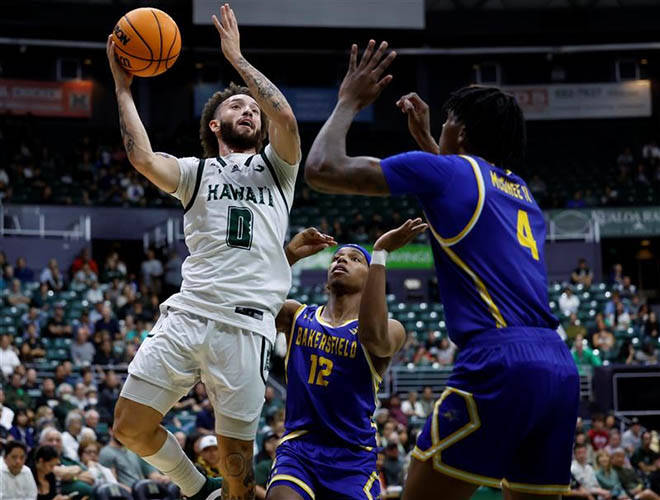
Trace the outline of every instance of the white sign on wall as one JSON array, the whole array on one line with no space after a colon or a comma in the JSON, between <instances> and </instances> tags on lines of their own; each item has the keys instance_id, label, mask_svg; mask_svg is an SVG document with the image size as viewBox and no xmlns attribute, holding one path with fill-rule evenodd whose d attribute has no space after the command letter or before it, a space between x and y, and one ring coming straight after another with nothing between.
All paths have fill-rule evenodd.
<instances>
[{"instance_id":1,"label":"white sign on wall","mask_svg":"<svg viewBox=\"0 0 660 500\"><path fill-rule=\"evenodd\" d=\"M544 120L608 118L645 117L651 116L652 112L651 93L651 83L647 80L637 80L617 83L572 84L515 86L507 87L503 89L516 97L524 112L526 120Z\"/></svg>"}]
</instances>

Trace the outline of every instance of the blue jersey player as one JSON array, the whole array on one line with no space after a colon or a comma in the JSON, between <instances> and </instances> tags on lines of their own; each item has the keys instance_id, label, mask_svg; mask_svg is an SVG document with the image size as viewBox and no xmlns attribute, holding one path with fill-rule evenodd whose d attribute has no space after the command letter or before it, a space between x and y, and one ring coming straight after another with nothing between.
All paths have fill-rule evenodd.
<instances>
[{"instance_id":1,"label":"blue jersey player","mask_svg":"<svg viewBox=\"0 0 660 500\"><path fill-rule=\"evenodd\" d=\"M389 319L385 291L385 254L401 247L428 227L419 219L406 221L402 226L386 233L375 242L373 258L367 250L357 245L343 245L335 252L327 274L328 301L326 305L304 305L292 300L287 300L277 319L277 330L287 332L288 347L285 361L287 384L285 432L277 449L270 477L267 500L371 500L379 497L380 488L376 470L376 429L372 417L376 407L378 386L391 358L405 342L405 331L398 321Z\"/></svg>"},{"instance_id":2,"label":"blue jersey player","mask_svg":"<svg viewBox=\"0 0 660 500\"><path fill-rule=\"evenodd\" d=\"M441 296L451 339L461 348L451 377L418 439L404 490L404 499L468 499L479 485L503 488L506 498L518 500L542 496L557 497L569 487L572 443L578 407L579 377L568 350L555 331L559 323L549 310L543 249L545 230L543 215L523 180L507 169L522 158L526 140L523 114L515 99L495 88L472 86L456 91L445 105L446 120L438 144L431 138L427 106L415 95L404 96L397 104L408 115L409 128L424 152L411 152L384 159L347 156L345 138L356 112L373 102L393 77L384 73L397 54L388 51L385 41L377 49L372 39L358 62L356 45L352 47L348 72L340 88L337 106L315 140L306 162L305 175L310 186L324 192L388 196L409 193L417 197L429 224Z\"/></svg>"}]
</instances>

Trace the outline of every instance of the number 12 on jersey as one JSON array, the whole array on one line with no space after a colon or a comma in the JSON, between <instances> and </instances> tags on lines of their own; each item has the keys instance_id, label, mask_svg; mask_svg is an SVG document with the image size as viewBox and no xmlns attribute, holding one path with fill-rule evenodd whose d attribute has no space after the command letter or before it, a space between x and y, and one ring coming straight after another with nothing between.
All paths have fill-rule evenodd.
<instances>
[{"instance_id":1,"label":"number 12 on jersey","mask_svg":"<svg viewBox=\"0 0 660 500\"><path fill-rule=\"evenodd\" d=\"M315 354L311 354L311 362L310 373L308 379L308 383L323 386L327 386L329 382L325 377L329 376L333 368L333 361L322 356L318 356Z\"/></svg>"},{"instance_id":2,"label":"number 12 on jersey","mask_svg":"<svg viewBox=\"0 0 660 500\"><path fill-rule=\"evenodd\" d=\"M530 250L533 258L538 261L539 259L537 244L534 238L529 221L528 213L525 211L519 208L517 219L517 238L520 245Z\"/></svg>"}]
</instances>

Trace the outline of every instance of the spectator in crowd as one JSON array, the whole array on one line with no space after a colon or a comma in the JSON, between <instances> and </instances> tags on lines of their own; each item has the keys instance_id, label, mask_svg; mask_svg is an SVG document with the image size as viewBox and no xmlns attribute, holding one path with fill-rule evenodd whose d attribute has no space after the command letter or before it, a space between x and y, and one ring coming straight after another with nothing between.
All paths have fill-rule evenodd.
<instances>
[{"instance_id":1,"label":"spectator in crowd","mask_svg":"<svg viewBox=\"0 0 660 500\"><path fill-rule=\"evenodd\" d=\"M95 322L95 332L105 331L109 332L112 338L116 338L120 331L119 322L112 316L112 310L110 304L103 304L102 314L102 318Z\"/></svg>"},{"instance_id":2,"label":"spectator in crowd","mask_svg":"<svg viewBox=\"0 0 660 500\"><path fill-rule=\"evenodd\" d=\"M27 390L35 390L35 391L39 390L39 383L37 379L37 371L33 368L29 368L26 372L24 387Z\"/></svg>"},{"instance_id":3,"label":"spectator in crowd","mask_svg":"<svg viewBox=\"0 0 660 500\"><path fill-rule=\"evenodd\" d=\"M622 174L626 175L630 170L634 164L635 160L630 147L626 147L623 152L618 155L617 160L617 164L619 167Z\"/></svg>"},{"instance_id":4,"label":"spectator in crowd","mask_svg":"<svg viewBox=\"0 0 660 500\"><path fill-rule=\"evenodd\" d=\"M56 393L58 400L58 404L53 409L54 414L61 426L65 426L65 420L70 411L76 410L76 408L71 401L73 394L73 389L72 385L66 382L62 382L57 385Z\"/></svg>"},{"instance_id":5,"label":"spectator in crowd","mask_svg":"<svg viewBox=\"0 0 660 500\"><path fill-rule=\"evenodd\" d=\"M570 287L566 287L561 295L558 300L559 304L559 308L561 312L564 316L568 317L572 314L577 313L580 303L579 298L575 295Z\"/></svg>"},{"instance_id":6,"label":"spectator in crowd","mask_svg":"<svg viewBox=\"0 0 660 500\"><path fill-rule=\"evenodd\" d=\"M611 457L616 451L622 450L625 454L625 450L621 443L621 434L618 429L612 427L609 431L609 438L608 443L604 449ZM626 464L629 465L629 463Z\"/></svg>"},{"instance_id":7,"label":"spectator in crowd","mask_svg":"<svg viewBox=\"0 0 660 500\"><path fill-rule=\"evenodd\" d=\"M651 449L651 433L647 431L642 434L641 441L641 445L633 454L631 458L631 464L645 474L649 474L657 469L656 461L660 456L660 455Z\"/></svg>"},{"instance_id":8,"label":"spectator in crowd","mask_svg":"<svg viewBox=\"0 0 660 500\"><path fill-rule=\"evenodd\" d=\"M616 330L622 331L628 329L631 323L632 319L630 314L626 308L623 302L618 302L615 307L615 312L610 316L609 320L611 325L613 325Z\"/></svg>"},{"instance_id":9,"label":"spectator in crowd","mask_svg":"<svg viewBox=\"0 0 660 500\"><path fill-rule=\"evenodd\" d=\"M593 278L593 274L588 265L586 259L582 258L578 260L578 266L574 269L571 275L571 283L575 285L577 284L581 284L588 288L591 286Z\"/></svg>"},{"instance_id":10,"label":"spectator in crowd","mask_svg":"<svg viewBox=\"0 0 660 500\"><path fill-rule=\"evenodd\" d=\"M27 261L25 257L19 257L16 262L14 273L15 277L21 281L22 283L26 283L35 281L34 276L34 271L27 266Z\"/></svg>"},{"instance_id":11,"label":"spectator in crowd","mask_svg":"<svg viewBox=\"0 0 660 500\"><path fill-rule=\"evenodd\" d=\"M28 450L32 449L35 444L34 428L29 424L29 417L26 409L18 409L15 413L12 426L8 433L15 441L19 441L26 444Z\"/></svg>"},{"instance_id":12,"label":"spectator in crowd","mask_svg":"<svg viewBox=\"0 0 660 500\"><path fill-rule=\"evenodd\" d=\"M15 279L13 266L9 265L10 264L5 264L3 268L2 282L2 286L0 288L5 289L10 287L13 280Z\"/></svg>"},{"instance_id":13,"label":"spectator in crowd","mask_svg":"<svg viewBox=\"0 0 660 500\"><path fill-rule=\"evenodd\" d=\"M409 417L415 416L421 418L425 418L425 412L421 402L416 391L410 391L406 400L402 402L401 408L404 414Z\"/></svg>"},{"instance_id":14,"label":"spectator in crowd","mask_svg":"<svg viewBox=\"0 0 660 500\"><path fill-rule=\"evenodd\" d=\"M47 267L43 270L40 276L40 283L46 283L49 289L54 291L58 291L62 290L64 286L64 282L62 274L59 269L59 267L56 259L53 258L49 260Z\"/></svg>"},{"instance_id":15,"label":"spectator in crowd","mask_svg":"<svg viewBox=\"0 0 660 500\"><path fill-rule=\"evenodd\" d=\"M131 204L139 204L145 200L143 200L144 194L144 188L140 182L135 172L131 172L129 175L127 184L125 190L125 195L128 200Z\"/></svg>"},{"instance_id":16,"label":"spectator in crowd","mask_svg":"<svg viewBox=\"0 0 660 500\"><path fill-rule=\"evenodd\" d=\"M71 358L77 366L84 366L89 365L93 362L95 354L95 349L93 345L89 340L90 331L86 325L80 325L77 330L75 342L71 344Z\"/></svg>"},{"instance_id":17,"label":"spectator in crowd","mask_svg":"<svg viewBox=\"0 0 660 500\"><path fill-rule=\"evenodd\" d=\"M93 362L95 365L108 366L116 365L120 362L119 358L115 355L112 342L111 342L110 338L105 338L101 344L100 348L96 350L94 355Z\"/></svg>"},{"instance_id":18,"label":"spectator in crowd","mask_svg":"<svg viewBox=\"0 0 660 500\"><path fill-rule=\"evenodd\" d=\"M653 365L658 364L658 350L656 349L654 341L650 339L645 339L642 343L642 348L635 353L635 359L639 364L646 365Z\"/></svg>"},{"instance_id":19,"label":"spectator in crowd","mask_svg":"<svg viewBox=\"0 0 660 500\"><path fill-rule=\"evenodd\" d=\"M393 440L388 442L387 446L385 448L385 459L383 467L386 485L387 487L394 486L401 486L403 483L403 462L399 454L398 443Z\"/></svg>"},{"instance_id":20,"label":"spectator in crowd","mask_svg":"<svg viewBox=\"0 0 660 500\"><path fill-rule=\"evenodd\" d=\"M588 347L585 345L586 343L584 339L581 335L578 335L575 340L573 347L571 351L579 371L583 373L585 369L589 369L596 366L601 366L602 362L598 356Z\"/></svg>"},{"instance_id":21,"label":"spectator in crowd","mask_svg":"<svg viewBox=\"0 0 660 500\"><path fill-rule=\"evenodd\" d=\"M278 436L272 432L264 436L261 451L257 457L255 469L255 499L261 500L265 500L268 479L275 457L275 452L278 442Z\"/></svg>"},{"instance_id":22,"label":"spectator in crowd","mask_svg":"<svg viewBox=\"0 0 660 500\"><path fill-rule=\"evenodd\" d=\"M649 484L650 488L656 495L660 495L660 458L657 458L654 465L654 469L649 475Z\"/></svg>"},{"instance_id":23,"label":"spectator in crowd","mask_svg":"<svg viewBox=\"0 0 660 500\"><path fill-rule=\"evenodd\" d=\"M400 397L396 394L394 394L390 397L389 404L389 409L390 415L393 419L404 427L408 425L408 418L402 410Z\"/></svg>"},{"instance_id":24,"label":"spectator in crowd","mask_svg":"<svg viewBox=\"0 0 660 500\"><path fill-rule=\"evenodd\" d=\"M20 357L23 362L27 363L35 361L37 359L44 358L46 355L45 345L38 332L38 327L36 323L31 323L27 325L25 332L25 337L20 349Z\"/></svg>"},{"instance_id":25,"label":"spectator in crowd","mask_svg":"<svg viewBox=\"0 0 660 500\"><path fill-rule=\"evenodd\" d=\"M7 296L7 303L11 306L15 307L19 307L24 306L30 304L31 299L26 296L23 292L21 288L21 281L16 278L12 280L9 294Z\"/></svg>"},{"instance_id":26,"label":"spectator in crowd","mask_svg":"<svg viewBox=\"0 0 660 500\"><path fill-rule=\"evenodd\" d=\"M566 338L563 340L570 339L575 339L579 335L586 336L587 332L586 328L583 326L578 318L576 313L570 313L568 324L565 326L564 331Z\"/></svg>"},{"instance_id":27,"label":"spectator in crowd","mask_svg":"<svg viewBox=\"0 0 660 500\"><path fill-rule=\"evenodd\" d=\"M575 444L574 459L571 465L571 473L575 478L579 484L589 491L590 494L600 497L605 500L610 500L612 497L610 492L602 488L598 482L594 469L587 461L587 450L585 444Z\"/></svg>"},{"instance_id":28,"label":"spectator in crowd","mask_svg":"<svg viewBox=\"0 0 660 500\"><path fill-rule=\"evenodd\" d=\"M72 460L79 460L78 452L80 435L82 428L82 415L76 411L70 411L65 418L65 432L62 433L62 447L64 455Z\"/></svg>"},{"instance_id":29,"label":"spectator in crowd","mask_svg":"<svg viewBox=\"0 0 660 500\"><path fill-rule=\"evenodd\" d=\"M84 424L83 431L89 429L95 432L97 431L100 419L99 413L95 409L91 408L84 412Z\"/></svg>"},{"instance_id":30,"label":"spectator in crowd","mask_svg":"<svg viewBox=\"0 0 660 500\"><path fill-rule=\"evenodd\" d=\"M636 352L633 344L630 338L626 338L621 345L616 359L616 363L629 365L633 363Z\"/></svg>"},{"instance_id":31,"label":"spectator in crowd","mask_svg":"<svg viewBox=\"0 0 660 500\"><path fill-rule=\"evenodd\" d=\"M265 396L264 404L262 408L262 415L264 416L269 413L282 409L284 405L283 401L278 396L275 390L271 385L267 385L265 391ZM202 402L205 399L207 399L206 392L204 386L202 385L201 389L203 389L203 397L201 401L197 401L198 404Z\"/></svg>"},{"instance_id":32,"label":"spectator in crowd","mask_svg":"<svg viewBox=\"0 0 660 500\"><path fill-rule=\"evenodd\" d=\"M84 290L92 286L92 282L98 281L98 276L95 272L94 273L87 262L74 274L74 278L70 288L77 290Z\"/></svg>"},{"instance_id":33,"label":"spectator in crowd","mask_svg":"<svg viewBox=\"0 0 660 500\"><path fill-rule=\"evenodd\" d=\"M22 314L21 319L21 327L24 332L30 324L35 324L37 331L40 331L44 321L45 314L37 307L32 304L26 312Z\"/></svg>"},{"instance_id":34,"label":"spectator in crowd","mask_svg":"<svg viewBox=\"0 0 660 500\"><path fill-rule=\"evenodd\" d=\"M452 365L454 362L454 358L456 350L456 345L450 340L448 336L443 336L440 341L440 345L438 346L437 351L435 355L437 360L441 365L446 366Z\"/></svg>"},{"instance_id":35,"label":"spectator in crowd","mask_svg":"<svg viewBox=\"0 0 660 500\"><path fill-rule=\"evenodd\" d=\"M608 331L605 323L601 315L598 315L596 319L596 331L592 337L592 345L597 349L603 352L608 352L612 350L616 343L614 335Z\"/></svg>"},{"instance_id":36,"label":"spectator in crowd","mask_svg":"<svg viewBox=\"0 0 660 500\"><path fill-rule=\"evenodd\" d=\"M103 292L100 288L97 280L93 280L90 284L89 288L86 292L85 297L90 303L94 304L103 301Z\"/></svg>"},{"instance_id":37,"label":"spectator in crowd","mask_svg":"<svg viewBox=\"0 0 660 500\"><path fill-rule=\"evenodd\" d=\"M596 477L600 486L611 494L611 498L622 500L629 500L629 499L619 480L617 473L612 467L610 455L608 455L603 449L596 454Z\"/></svg>"},{"instance_id":38,"label":"spectator in crowd","mask_svg":"<svg viewBox=\"0 0 660 500\"><path fill-rule=\"evenodd\" d=\"M94 478L89 472L84 465L63 455L62 435L58 430L52 427L48 427L43 429L40 436L39 443L42 446L46 445L51 446L55 449L58 455L60 464L53 469L54 474L61 484L63 494L69 494L77 492L74 498L79 500L86 496L90 496L94 482Z\"/></svg>"},{"instance_id":39,"label":"spectator in crowd","mask_svg":"<svg viewBox=\"0 0 660 500\"><path fill-rule=\"evenodd\" d=\"M90 329L93 333L97 333L96 332L95 326L97 321L101 320L103 317L102 311L105 306L105 302L95 302L93 309L89 313L89 320L92 326Z\"/></svg>"},{"instance_id":40,"label":"spectator in crowd","mask_svg":"<svg viewBox=\"0 0 660 500\"><path fill-rule=\"evenodd\" d=\"M127 272L125 264L120 260L117 252L111 252L107 257L103 271L99 280L103 283L107 283L114 282L115 279L121 281L125 279Z\"/></svg>"},{"instance_id":41,"label":"spectator in crowd","mask_svg":"<svg viewBox=\"0 0 660 500\"><path fill-rule=\"evenodd\" d=\"M4 457L0 465L0 498L8 500L30 500L37 499L38 493L36 483L31 471L25 464L27 456L27 449L25 443L18 441L11 441L5 446L4 453Z\"/></svg>"},{"instance_id":42,"label":"spectator in crowd","mask_svg":"<svg viewBox=\"0 0 660 500\"><path fill-rule=\"evenodd\" d=\"M105 373L104 381L99 387L99 393L98 410L102 421L109 423L111 421L115 404L119 396L120 388L120 382L116 374L113 370L107 370Z\"/></svg>"},{"instance_id":43,"label":"spectator in crowd","mask_svg":"<svg viewBox=\"0 0 660 500\"><path fill-rule=\"evenodd\" d=\"M196 461L197 465L203 469L205 474L209 477L221 477L220 466L219 468L220 457L218 451L218 446L217 437L214 435L205 435L199 439L198 447L199 451L199 455Z\"/></svg>"},{"instance_id":44,"label":"spectator in crowd","mask_svg":"<svg viewBox=\"0 0 660 500\"><path fill-rule=\"evenodd\" d=\"M609 440L609 434L605 427L605 417L601 414L595 414L592 418L592 428L587 432L591 443L594 450L598 451L606 447Z\"/></svg>"},{"instance_id":45,"label":"spectator in crowd","mask_svg":"<svg viewBox=\"0 0 660 500\"><path fill-rule=\"evenodd\" d=\"M609 279L609 284L615 289L623 283L623 268L620 263L616 263L613 267Z\"/></svg>"},{"instance_id":46,"label":"spectator in crowd","mask_svg":"<svg viewBox=\"0 0 660 500\"><path fill-rule=\"evenodd\" d=\"M592 465L595 461L595 452L592 446L586 431L576 427L575 444L584 444L587 451L587 462Z\"/></svg>"},{"instance_id":47,"label":"spectator in crowd","mask_svg":"<svg viewBox=\"0 0 660 500\"><path fill-rule=\"evenodd\" d=\"M649 311L648 318L645 322L643 328L643 332L645 336L657 339L659 337L658 333L660 330L660 325L657 319L656 313L653 311Z\"/></svg>"},{"instance_id":48,"label":"spectator in crowd","mask_svg":"<svg viewBox=\"0 0 660 500\"><path fill-rule=\"evenodd\" d=\"M152 249L147 250L146 260L141 263L141 274L144 283L157 293L160 293L160 280L163 274L163 267L161 262L156 258L155 251Z\"/></svg>"},{"instance_id":49,"label":"spectator in crowd","mask_svg":"<svg viewBox=\"0 0 660 500\"><path fill-rule=\"evenodd\" d=\"M86 386L87 390L92 389L96 390L97 386L94 379L94 372L92 371L92 367L82 367L81 372L80 370L81 376L81 382Z\"/></svg>"},{"instance_id":50,"label":"spectator in crowd","mask_svg":"<svg viewBox=\"0 0 660 500\"><path fill-rule=\"evenodd\" d=\"M625 452L621 449L616 449L612 455L612 468L617 474L619 481L629 497L638 500L660 500L660 497L651 490L645 487L642 480L632 467L626 464L627 458Z\"/></svg>"},{"instance_id":51,"label":"spectator in crowd","mask_svg":"<svg viewBox=\"0 0 660 500\"><path fill-rule=\"evenodd\" d=\"M50 408L53 408L59 404L59 400L56 394L56 386L52 378L45 378L42 382L41 391L41 395L37 398L36 403L36 407L47 406Z\"/></svg>"},{"instance_id":52,"label":"spectator in crowd","mask_svg":"<svg viewBox=\"0 0 660 500\"><path fill-rule=\"evenodd\" d=\"M82 411L88 406L87 391L87 387L81 381L75 384L73 396L70 399L71 404L79 410ZM77 440L80 441L80 439Z\"/></svg>"},{"instance_id":53,"label":"spectator in crowd","mask_svg":"<svg viewBox=\"0 0 660 500\"><path fill-rule=\"evenodd\" d=\"M16 367L20 365L21 363L14 347L12 344L12 336L7 333L0 335L0 370L5 378L8 379L14 371Z\"/></svg>"},{"instance_id":54,"label":"spectator in crowd","mask_svg":"<svg viewBox=\"0 0 660 500\"><path fill-rule=\"evenodd\" d=\"M49 319L42 334L44 337L51 338L71 338L73 330L71 325L64 319L64 304L60 302L55 304L54 315Z\"/></svg>"},{"instance_id":55,"label":"spectator in crowd","mask_svg":"<svg viewBox=\"0 0 660 500\"><path fill-rule=\"evenodd\" d=\"M32 399L23 386L22 374L16 369L10 378L10 383L5 390L5 400L7 405L16 411L20 408L29 409L32 405Z\"/></svg>"},{"instance_id":56,"label":"spectator in crowd","mask_svg":"<svg viewBox=\"0 0 660 500\"><path fill-rule=\"evenodd\" d=\"M39 309L42 313L48 310L49 306L48 301L49 296L51 292L46 282L42 282L37 290L32 294L31 301L31 305Z\"/></svg>"},{"instance_id":57,"label":"spectator in crowd","mask_svg":"<svg viewBox=\"0 0 660 500\"><path fill-rule=\"evenodd\" d=\"M7 432L10 430L13 424L14 416L15 414L13 410L4 404L5 400L5 394L3 389L0 384L0 428L4 428Z\"/></svg>"},{"instance_id":58,"label":"spectator in crowd","mask_svg":"<svg viewBox=\"0 0 660 500\"><path fill-rule=\"evenodd\" d=\"M71 269L71 274L74 275L87 264L89 267L90 271L97 275L99 271L98 266L95 260L91 257L91 253L89 248L85 247L81 251L77 257L73 261Z\"/></svg>"},{"instance_id":59,"label":"spectator in crowd","mask_svg":"<svg viewBox=\"0 0 660 500\"><path fill-rule=\"evenodd\" d=\"M196 429L197 433L204 435L215 435L215 420L214 413L207 399L202 405L201 411L197 414L196 419Z\"/></svg>"},{"instance_id":60,"label":"spectator in crowd","mask_svg":"<svg viewBox=\"0 0 660 500\"><path fill-rule=\"evenodd\" d=\"M615 285L615 289L620 292L621 297L630 299L635 295L637 291L636 286L632 284L630 276L625 275L620 284Z\"/></svg>"},{"instance_id":61,"label":"spectator in crowd","mask_svg":"<svg viewBox=\"0 0 660 500\"><path fill-rule=\"evenodd\" d=\"M424 411L424 416L427 417L432 413L433 409L434 401L435 401L432 388L429 386L425 386L422 393L421 403Z\"/></svg>"},{"instance_id":62,"label":"spectator in crowd","mask_svg":"<svg viewBox=\"0 0 660 500\"><path fill-rule=\"evenodd\" d=\"M619 290L614 290L611 295L610 300L605 304L604 313L608 323L613 326L615 323L612 318L616 311L617 305L621 302L621 298Z\"/></svg>"},{"instance_id":63,"label":"spectator in crowd","mask_svg":"<svg viewBox=\"0 0 660 500\"><path fill-rule=\"evenodd\" d=\"M38 496L33 498L40 500L69 500L69 497L62 494L61 485L57 480L54 471L60 464L59 455L58 451L52 446L41 446L36 450L33 462L33 467L31 471L38 491Z\"/></svg>"},{"instance_id":64,"label":"spectator in crowd","mask_svg":"<svg viewBox=\"0 0 660 500\"><path fill-rule=\"evenodd\" d=\"M80 460L94 478L94 485L109 483L117 484L117 480L112 471L98 462L101 448L98 442L94 440L83 440L80 444L78 450L78 455L80 456Z\"/></svg>"},{"instance_id":65,"label":"spectator in crowd","mask_svg":"<svg viewBox=\"0 0 660 500\"><path fill-rule=\"evenodd\" d=\"M156 481L165 483L169 482L169 478L163 475L133 452L125 447L118 441L115 438L110 428L110 443L101 449L99 456L99 463L110 469L120 485L130 491L133 486L137 481L148 478Z\"/></svg>"}]
</instances>

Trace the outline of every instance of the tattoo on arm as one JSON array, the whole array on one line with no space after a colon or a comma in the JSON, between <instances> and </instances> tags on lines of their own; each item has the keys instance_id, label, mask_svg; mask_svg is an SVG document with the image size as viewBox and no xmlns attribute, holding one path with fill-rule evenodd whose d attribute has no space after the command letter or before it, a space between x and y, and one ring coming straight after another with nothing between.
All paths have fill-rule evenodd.
<instances>
[{"instance_id":1,"label":"tattoo on arm","mask_svg":"<svg viewBox=\"0 0 660 500\"><path fill-rule=\"evenodd\" d=\"M135 144L133 136L128 132L123 114L124 112L122 105L118 102L120 128L120 130L124 145L127 153L130 155L133 151Z\"/></svg>"},{"instance_id":2,"label":"tattoo on arm","mask_svg":"<svg viewBox=\"0 0 660 500\"><path fill-rule=\"evenodd\" d=\"M241 57L238 63L238 69L249 87L256 86L258 96L269 104L274 111L280 111L285 105L288 106L286 99L276 86L248 62L245 58Z\"/></svg>"}]
</instances>

